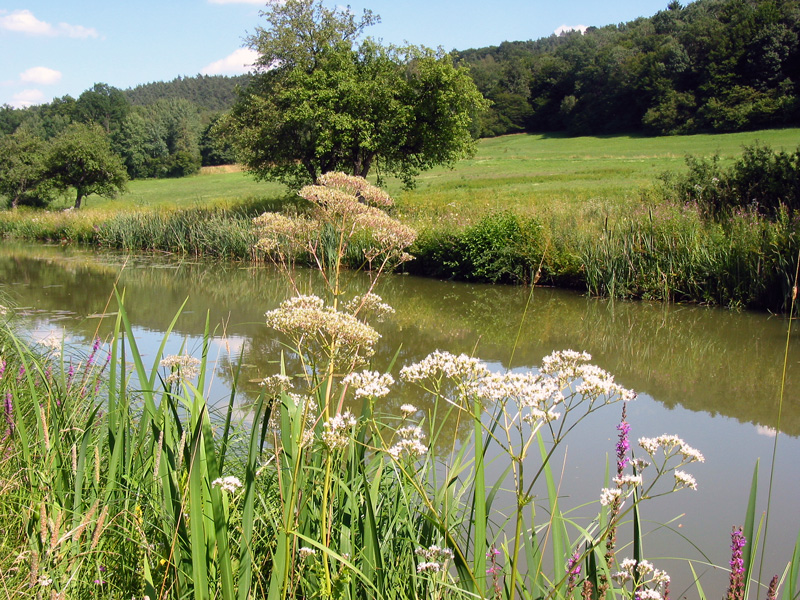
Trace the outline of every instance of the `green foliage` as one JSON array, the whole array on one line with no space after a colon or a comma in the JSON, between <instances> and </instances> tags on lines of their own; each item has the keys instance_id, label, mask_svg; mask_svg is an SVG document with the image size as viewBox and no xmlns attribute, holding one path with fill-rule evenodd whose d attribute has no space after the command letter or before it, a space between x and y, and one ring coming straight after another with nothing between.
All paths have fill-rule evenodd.
<instances>
[{"instance_id":1,"label":"green foliage","mask_svg":"<svg viewBox=\"0 0 800 600\"><path fill-rule=\"evenodd\" d=\"M715 155L708 159L688 156L686 162L689 168L686 174L678 176L673 173L667 173L662 176L662 194L671 200L691 202L696 203L704 213L713 218L723 219L736 211L750 210L773 219L779 218L785 209L792 216L800 207L800 147L793 154L782 150L775 152L769 146L756 144L745 146L742 156L728 169L720 167L719 155Z\"/></svg>"},{"instance_id":2,"label":"green foliage","mask_svg":"<svg viewBox=\"0 0 800 600\"><path fill-rule=\"evenodd\" d=\"M800 17L791 1L697 0L684 6L675 1L652 17L604 27L589 27L584 34L572 32L528 42L505 42L499 46L459 51L460 62L470 65L480 92L495 103L481 126L480 135L498 135L521 130L540 131L565 130L574 135L635 131L668 134L708 131L739 131L797 123L800 118L797 67L800 56Z\"/></svg>"},{"instance_id":3,"label":"green foliage","mask_svg":"<svg viewBox=\"0 0 800 600\"><path fill-rule=\"evenodd\" d=\"M411 272L439 278L497 283L531 283L535 278L538 265L543 253L542 226L532 218L524 219L510 212L503 212L485 217L477 223L460 231L430 230L418 240L412 250L417 259L406 267Z\"/></svg>"},{"instance_id":4,"label":"green foliage","mask_svg":"<svg viewBox=\"0 0 800 600\"><path fill-rule=\"evenodd\" d=\"M365 177L373 167L381 174L397 175L409 186L418 173L438 164L452 165L455 161L474 152L474 142L469 133L471 121L484 102L465 69L454 67L449 56L426 49L385 47L370 39L355 44L363 30L377 20L368 10L359 21L348 11L326 9L316 0L291 0L271 5L264 14L270 27L257 29L247 42L260 56L257 63L260 73L255 76L219 129L236 148L240 161L260 179L274 179L296 187L314 181L323 172L340 171Z\"/></svg>"},{"instance_id":5,"label":"green foliage","mask_svg":"<svg viewBox=\"0 0 800 600\"><path fill-rule=\"evenodd\" d=\"M52 188L46 174L45 158L46 154L46 144L39 138L24 131L18 131L13 134L0 137L0 194L6 198L9 207L26 206L42 207L48 204L52 196Z\"/></svg>"},{"instance_id":6,"label":"green foliage","mask_svg":"<svg viewBox=\"0 0 800 600\"><path fill-rule=\"evenodd\" d=\"M122 91L132 106L146 106L164 99L182 99L187 100L200 107L205 111L212 112L224 111L230 109L236 98L236 88L247 84L249 75L230 76L212 75L199 75L192 77L179 77L167 82L153 82L139 85Z\"/></svg>"},{"instance_id":7,"label":"green foliage","mask_svg":"<svg viewBox=\"0 0 800 600\"><path fill-rule=\"evenodd\" d=\"M126 189L127 175L123 164L118 156L112 152L108 139L99 127L74 124L53 140L48 150L46 161L46 174L56 189L65 190L73 187L76 193L75 208L80 208L83 198L90 194L113 196Z\"/></svg>"}]
</instances>

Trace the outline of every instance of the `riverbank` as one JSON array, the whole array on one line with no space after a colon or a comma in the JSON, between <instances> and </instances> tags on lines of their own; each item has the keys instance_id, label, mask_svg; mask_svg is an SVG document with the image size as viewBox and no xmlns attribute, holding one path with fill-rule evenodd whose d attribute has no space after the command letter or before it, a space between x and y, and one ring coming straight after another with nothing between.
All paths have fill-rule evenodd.
<instances>
[{"instance_id":1,"label":"riverbank","mask_svg":"<svg viewBox=\"0 0 800 600\"><path fill-rule=\"evenodd\" d=\"M723 222L707 222L691 206L643 205L615 219L601 218L582 212L551 214L549 218L523 216L507 211L488 215L464 228L432 227L423 230L410 252L417 258L403 266L410 273L438 278L478 282L549 285L580 290L595 296L713 304L730 307L784 311L790 298L800 241L800 223L787 217L772 222L752 213L738 214ZM147 209L111 214L99 212L0 212L0 235L19 240L85 244L92 247L135 252L156 252L247 261L263 259L252 250L258 236L251 221L256 209L190 208L186 209Z\"/></svg>"},{"instance_id":2,"label":"riverbank","mask_svg":"<svg viewBox=\"0 0 800 600\"><path fill-rule=\"evenodd\" d=\"M417 259L403 265L408 272L441 279L499 283L548 285L579 290L595 296L689 302L784 312L791 292L800 242L800 223L787 217L770 222L755 214L739 213L721 222L707 221L691 206L664 201L656 186L659 173L684 169L684 154L719 156L721 165L729 164L741 153L742 145L759 140L777 149L792 149L800 129L731 134L652 138L621 136L601 138L571 138L519 135L481 141L477 155L453 170L435 169L422 175L415 190L405 191L390 181L387 189L397 200L393 215L420 233L411 251ZM274 184L257 184L241 173L216 173L179 180L132 181L130 193L116 200L92 198L86 211L0 212L0 236L23 240L72 243L131 252L155 252L249 261L262 259L251 250L257 238L251 219L265 210L294 214L305 210L300 200Z\"/></svg>"}]
</instances>

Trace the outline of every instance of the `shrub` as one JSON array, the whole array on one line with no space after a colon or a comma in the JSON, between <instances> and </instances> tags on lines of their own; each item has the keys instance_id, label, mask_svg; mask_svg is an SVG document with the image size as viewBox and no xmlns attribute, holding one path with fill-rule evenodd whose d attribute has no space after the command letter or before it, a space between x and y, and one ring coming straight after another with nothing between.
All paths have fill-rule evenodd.
<instances>
[{"instance_id":1,"label":"shrub","mask_svg":"<svg viewBox=\"0 0 800 600\"><path fill-rule=\"evenodd\" d=\"M736 210L751 209L760 214L774 219L778 216L781 206L786 206L791 213L800 207L800 147L793 154L783 151L775 152L768 146L756 144L745 146L743 154L729 169L723 169L719 163L719 156L715 155L709 159L687 156L688 173L682 176L667 172L660 177L663 183L662 192L666 199L694 202L698 204L706 216L716 219L721 219L731 215Z\"/></svg>"},{"instance_id":2,"label":"shrub","mask_svg":"<svg viewBox=\"0 0 800 600\"><path fill-rule=\"evenodd\" d=\"M510 212L503 212L486 216L479 222L460 231L429 231L418 240L412 251L417 258L409 267L414 272L439 278L498 283L528 283L533 279L542 253L542 225L536 220L531 218L525 219Z\"/></svg>"}]
</instances>

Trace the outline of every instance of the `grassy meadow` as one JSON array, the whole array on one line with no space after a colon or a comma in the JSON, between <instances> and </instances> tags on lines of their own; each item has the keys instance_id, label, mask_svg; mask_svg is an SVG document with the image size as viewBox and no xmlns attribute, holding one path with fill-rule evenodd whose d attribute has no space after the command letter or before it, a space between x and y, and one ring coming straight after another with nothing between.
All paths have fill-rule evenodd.
<instances>
[{"instance_id":1,"label":"grassy meadow","mask_svg":"<svg viewBox=\"0 0 800 600\"><path fill-rule=\"evenodd\" d=\"M399 212L415 226L447 218L463 224L492 211L511 210L524 214L540 211L564 210L585 204L608 207L623 206L640 201L642 190L650 188L661 172L685 170L684 160L687 155L708 156L717 153L725 164L740 155L744 145L758 141L779 149L791 150L800 145L800 129L781 129L742 133L655 137L631 136L571 137L554 134L531 135L521 134L480 140L475 157L458 163L454 169L436 168L419 175L415 190L403 190L400 181L388 180L387 189L397 203ZM88 211L127 210L147 207L182 208L217 206L233 207L245 201L262 198L280 198L289 192L280 184L259 182L237 169L208 168L198 175L179 179L151 179L130 181L128 193L112 200L91 196L86 203ZM72 206L72 198L67 198L62 207Z\"/></svg>"}]
</instances>

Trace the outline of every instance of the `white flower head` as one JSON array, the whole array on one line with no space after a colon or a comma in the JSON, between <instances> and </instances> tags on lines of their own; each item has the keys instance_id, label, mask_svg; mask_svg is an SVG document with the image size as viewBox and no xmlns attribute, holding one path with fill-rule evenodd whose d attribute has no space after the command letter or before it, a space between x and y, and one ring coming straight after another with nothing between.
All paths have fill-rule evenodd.
<instances>
[{"instance_id":1,"label":"white flower head","mask_svg":"<svg viewBox=\"0 0 800 600\"><path fill-rule=\"evenodd\" d=\"M212 487L219 487L223 491L230 493L235 493L242 485L241 481L237 477L233 476L227 476L227 477L215 479L212 483Z\"/></svg>"},{"instance_id":2,"label":"white flower head","mask_svg":"<svg viewBox=\"0 0 800 600\"><path fill-rule=\"evenodd\" d=\"M176 383L180 381L189 381L194 379L199 373L200 359L187 355L169 355L160 361L160 366L164 367L170 370L170 374L165 381L169 384Z\"/></svg>"},{"instance_id":3,"label":"white flower head","mask_svg":"<svg viewBox=\"0 0 800 600\"><path fill-rule=\"evenodd\" d=\"M397 430L397 440L394 445L386 451L396 460L399 460L403 455L413 458L420 456L426 452L427 448L422 442L424 435L420 426L407 426Z\"/></svg>"},{"instance_id":4,"label":"white flower head","mask_svg":"<svg viewBox=\"0 0 800 600\"><path fill-rule=\"evenodd\" d=\"M394 379L389 373L381 374L376 371L365 370L361 372L353 372L343 378L342 383L355 388L355 398L369 397L374 398L383 397L389 394L390 390L390 386L394 384Z\"/></svg>"},{"instance_id":5,"label":"white flower head","mask_svg":"<svg viewBox=\"0 0 800 600\"><path fill-rule=\"evenodd\" d=\"M350 411L346 411L328 419L323 425L322 440L325 445L331 450L346 448L349 444L351 437L350 433L353 427L357 424L357 420Z\"/></svg>"},{"instance_id":6,"label":"white flower head","mask_svg":"<svg viewBox=\"0 0 800 600\"><path fill-rule=\"evenodd\" d=\"M608 506L612 504L616 498L620 498L622 494L622 490L619 488L603 488L601 492L600 503L604 506Z\"/></svg>"},{"instance_id":7,"label":"white flower head","mask_svg":"<svg viewBox=\"0 0 800 600\"><path fill-rule=\"evenodd\" d=\"M298 554L301 560L304 560L312 556L316 555L316 550L312 548L304 546L298 549Z\"/></svg>"},{"instance_id":8,"label":"white flower head","mask_svg":"<svg viewBox=\"0 0 800 600\"><path fill-rule=\"evenodd\" d=\"M678 489L685 487L689 488L693 490L697 490L697 482L693 476L685 472L680 470L674 471L675 483L675 488Z\"/></svg>"},{"instance_id":9,"label":"white flower head","mask_svg":"<svg viewBox=\"0 0 800 600\"><path fill-rule=\"evenodd\" d=\"M413 415L419 410L414 405L406 403L406 404L401 405L400 410L403 414L405 418Z\"/></svg>"}]
</instances>

